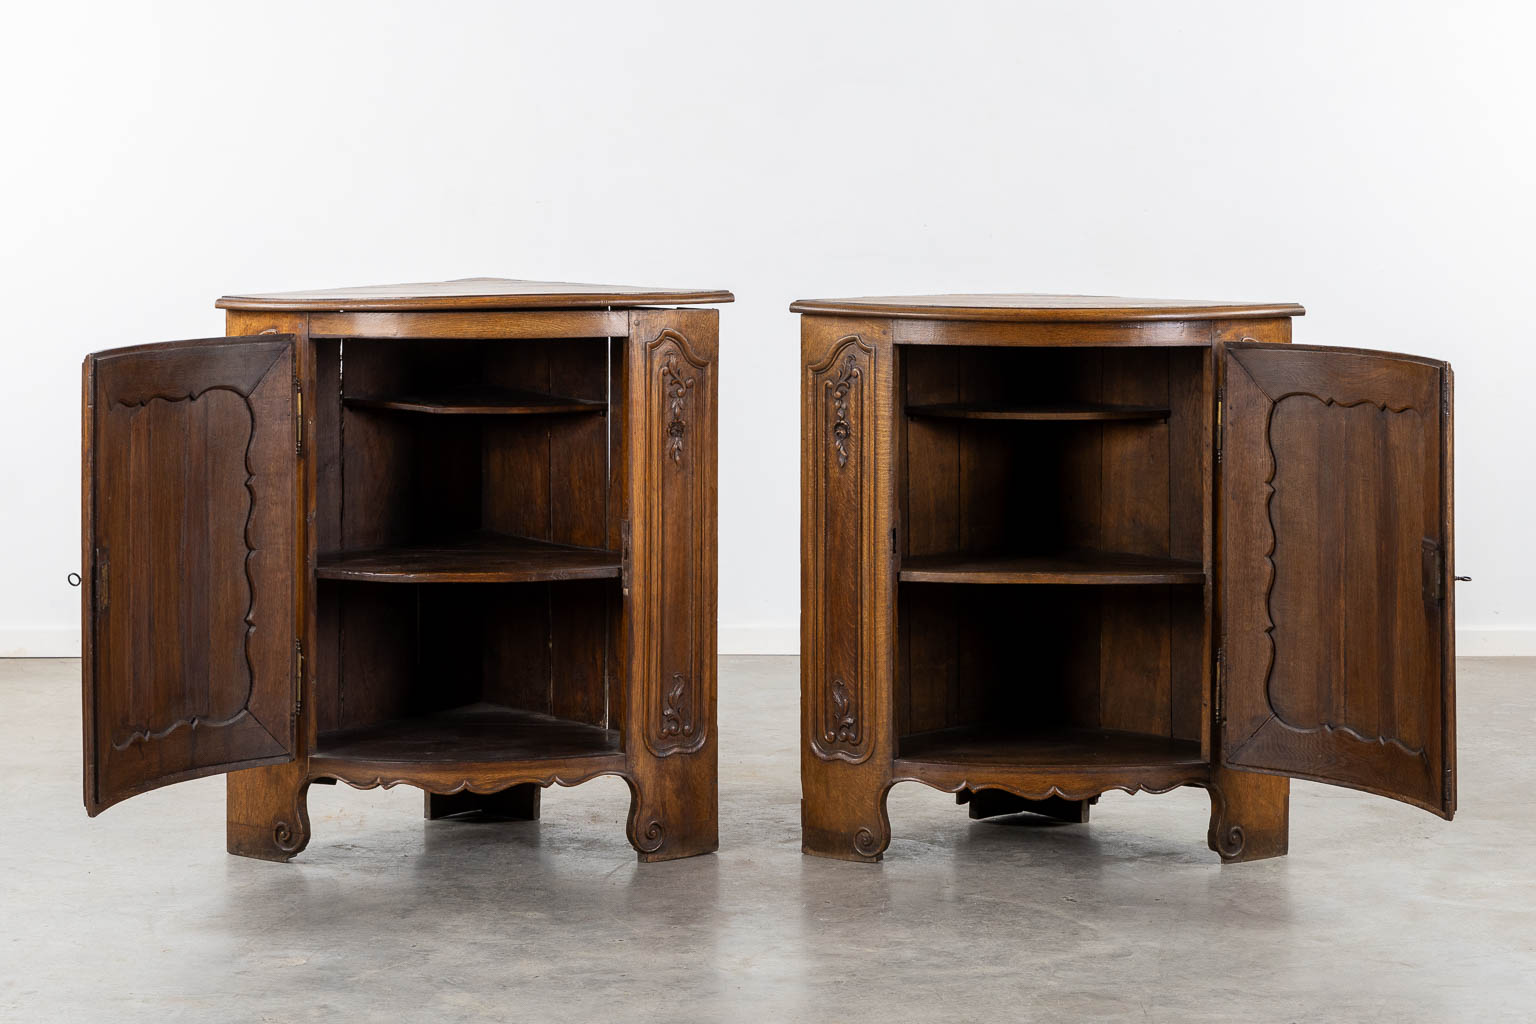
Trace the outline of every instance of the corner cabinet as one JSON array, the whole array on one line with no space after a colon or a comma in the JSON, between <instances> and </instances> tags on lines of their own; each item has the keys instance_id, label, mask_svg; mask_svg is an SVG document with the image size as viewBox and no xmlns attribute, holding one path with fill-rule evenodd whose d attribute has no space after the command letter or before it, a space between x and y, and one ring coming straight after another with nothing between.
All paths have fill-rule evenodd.
<instances>
[{"instance_id":1,"label":"corner cabinet","mask_svg":"<svg viewBox=\"0 0 1536 1024\"><path fill-rule=\"evenodd\" d=\"M691 856L716 850L716 310L667 307L731 301L731 293L474 279L459 282L225 297L228 337L102 351L84 360L83 461L84 801L91 815L136 794L191 778L228 772L228 851L286 861L310 840L305 792L312 783L421 787L427 819L469 813L536 819L541 788L614 774L631 788L628 836L643 861Z\"/></svg>"},{"instance_id":2,"label":"corner cabinet","mask_svg":"<svg viewBox=\"0 0 1536 1024\"><path fill-rule=\"evenodd\" d=\"M1212 798L1208 845L1229 862L1286 853L1290 777L1333 783L1405 801L1448 819L1455 812L1451 369L1443 362L1406 355L1289 344L1295 306L1013 294L803 300L790 307L802 316L802 843L807 854L876 861L891 840L885 797L895 783L914 780L954 794L973 819L1025 811L1083 823L1100 794L1205 787Z\"/></svg>"}]
</instances>

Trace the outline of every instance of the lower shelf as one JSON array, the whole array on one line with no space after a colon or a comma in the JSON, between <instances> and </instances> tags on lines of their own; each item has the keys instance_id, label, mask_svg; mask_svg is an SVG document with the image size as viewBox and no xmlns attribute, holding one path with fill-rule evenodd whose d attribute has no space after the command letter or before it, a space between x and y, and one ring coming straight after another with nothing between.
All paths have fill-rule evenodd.
<instances>
[{"instance_id":1,"label":"lower shelf","mask_svg":"<svg viewBox=\"0 0 1536 1024\"><path fill-rule=\"evenodd\" d=\"M621 558L618 552L572 546L486 532L481 532L453 542L320 555L315 574L320 579L391 583L497 582L531 582L615 578L621 574Z\"/></svg>"},{"instance_id":2,"label":"lower shelf","mask_svg":"<svg viewBox=\"0 0 1536 1024\"><path fill-rule=\"evenodd\" d=\"M900 563L899 578L905 582L992 584L1054 584L1137 585L1197 584L1206 581L1202 565L1195 561L1122 553L1085 550L1075 550L1043 555L979 555L962 553L909 556Z\"/></svg>"},{"instance_id":3,"label":"lower shelf","mask_svg":"<svg viewBox=\"0 0 1536 1024\"><path fill-rule=\"evenodd\" d=\"M1003 734L976 728L959 728L902 738L898 760L987 765L1022 765L1066 768L1146 765L1151 764L1204 764L1199 743L1139 734L1094 730L1061 730L1029 735Z\"/></svg>"},{"instance_id":4,"label":"lower shelf","mask_svg":"<svg viewBox=\"0 0 1536 1024\"><path fill-rule=\"evenodd\" d=\"M624 759L617 730L481 702L425 717L390 721L373 726L320 734L310 758L311 775L336 777L356 785L407 783L429 785L461 774L468 788L484 791L486 779L519 777L574 780L624 768Z\"/></svg>"},{"instance_id":5,"label":"lower shelf","mask_svg":"<svg viewBox=\"0 0 1536 1024\"><path fill-rule=\"evenodd\" d=\"M1094 730L1063 729L1024 735L977 728L961 728L903 737L894 766L894 777L924 782L948 791L990 783L1027 795L1043 796L1053 792L1072 798L1082 798L1110 788L1159 791L1207 779L1210 771L1198 742L1175 740L1165 737Z\"/></svg>"}]
</instances>

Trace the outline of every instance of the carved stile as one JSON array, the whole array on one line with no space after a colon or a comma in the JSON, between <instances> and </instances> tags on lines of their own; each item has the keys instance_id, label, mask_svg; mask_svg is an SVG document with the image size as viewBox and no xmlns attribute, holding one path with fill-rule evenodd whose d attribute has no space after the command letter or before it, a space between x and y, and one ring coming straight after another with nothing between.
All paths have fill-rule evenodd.
<instances>
[{"instance_id":1,"label":"carved stile","mask_svg":"<svg viewBox=\"0 0 1536 1024\"><path fill-rule=\"evenodd\" d=\"M868 615L874 600L875 534L869 512L868 489L874 485L869 432L870 402L863 385L873 365L874 351L861 337L852 334L836 341L827 360L807 368L821 407L811 426L813 451L829 453L816 461L811 487L817 550L812 554L812 589L821 596L817 620L809 625L819 636L807 646L814 658L812 692L806 696L816 710L810 745L818 758L861 763L871 754L867 735L859 718L868 706L867 689L873 668L868 655Z\"/></svg>"}]
</instances>

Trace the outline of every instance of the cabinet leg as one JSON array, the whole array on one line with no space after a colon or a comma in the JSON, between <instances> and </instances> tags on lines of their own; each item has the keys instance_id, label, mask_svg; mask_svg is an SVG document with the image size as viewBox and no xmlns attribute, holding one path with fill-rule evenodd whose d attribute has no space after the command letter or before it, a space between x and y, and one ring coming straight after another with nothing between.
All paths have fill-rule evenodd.
<instances>
[{"instance_id":1,"label":"cabinet leg","mask_svg":"<svg viewBox=\"0 0 1536 1024\"><path fill-rule=\"evenodd\" d=\"M713 773L666 770L664 761L652 763L663 769L641 778L629 780L632 799L626 834L640 862L654 862L678 859L715 852L719 847L717 801Z\"/></svg>"},{"instance_id":2,"label":"cabinet leg","mask_svg":"<svg viewBox=\"0 0 1536 1024\"><path fill-rule=\"evenodd\" d=\"M429 821L456 815L472 813L488 819L509 820L539 820L542 786L536 783L527 783L513 786L499 792L484 794L473 793L467 790L449 794L424 793L424 817Z\"/></svg>"},{"instance_id":3,"label":"cabinet leg","mask_svg":"<svg viewBox=\"0 0 1536 1024\"><path fill-rule=\"evenodd\" d=\"M805 854L857 862L880 861L892 838L886 806L890 782L864 766L830 765L819 761L811 774L802 773L802 850Z\"/></svg>"},{"instance_id":4,"label":"cabinet leg","mask_svg":"<svg viewBox=\"0 0 1536 1024\"><path fill-rule=\"evenodd\" d=\"M290 860L307 846L311 834L307 806L307 762L301 759L287 764L236 771L227 776L227 850L231 854L278 862Z\"/></svg>"},{"instance_id":5,"label":"cabinet leg","mask_svg":"<svg viewBox=\"0 0 1536 1024\"><path fill-rule=\"evenodd\" d=\"M1242 862L1286 855L1288 848L1288 814L1290 778L1215 768L1208 789L1212 804L1208 841L1209 848L1221 855L1223 862Z\"/></svg>"},{"instance_id":6,"label":"cabinet leg","mask_svg":"<svg viewBox=\"0 0 1536 1024\"><path fill-rule=\"evenodd\" d=\"M999 789L980 789L976 790L961 790L956 793L956 804L967 804L969 817L974 820L1027 812L1069 823L1085 823L1089 822L1090 806L1097 802L1097 797L1080 800L1070 800L1055 796L1039 799L1027 799Z\"/></svg>"},{"instance_id":7,"label":"cabinet leg","mask_svg":"<svg viewBox=\"0 0 1536 1024\"><path fill-rule=\"evenodd\" d=\"M718 803L715 743L712 736L701 750L658 757L645 750L632 753L626 780L631 790L631 803L626 834L640 862L666 861L711 853L718 849Z\"/></svg>"}]
</instances>

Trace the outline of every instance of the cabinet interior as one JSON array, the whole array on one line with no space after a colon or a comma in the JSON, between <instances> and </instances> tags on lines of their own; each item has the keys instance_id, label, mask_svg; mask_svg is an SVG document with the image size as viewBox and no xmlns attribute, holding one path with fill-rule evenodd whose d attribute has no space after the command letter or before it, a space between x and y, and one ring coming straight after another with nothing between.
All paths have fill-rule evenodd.
<instances>
[{"instance_id":1,"label":"cabinet interior","mask_svg":"<svg viewBox=\"0 0 1536 1024\"><path fill-rule=\"evenodd\" d=\"M324 756L412 762L521 760L607 754L621 750L620 507L614 467L621 462L612 420L622 342L601 338L557 341L318 340L317 475L318 594L315 708L316 751Z\"/></svg>"},{"instance_id":2,"label":"cabinet interior","mask_svg":"<svg viewBox=\"0 0 1536 1024\"><path fill-rule=\"evenodd\" d=\"M899 757L926 761L1060 764L1153 763L1199 759L1205 754L1204 708L1209 685L1210 478L1209 449L1213 403L1209 348L1009 348L906 346L899 348L897 591L896 725Z\"/></svg>"}]
</instances>

